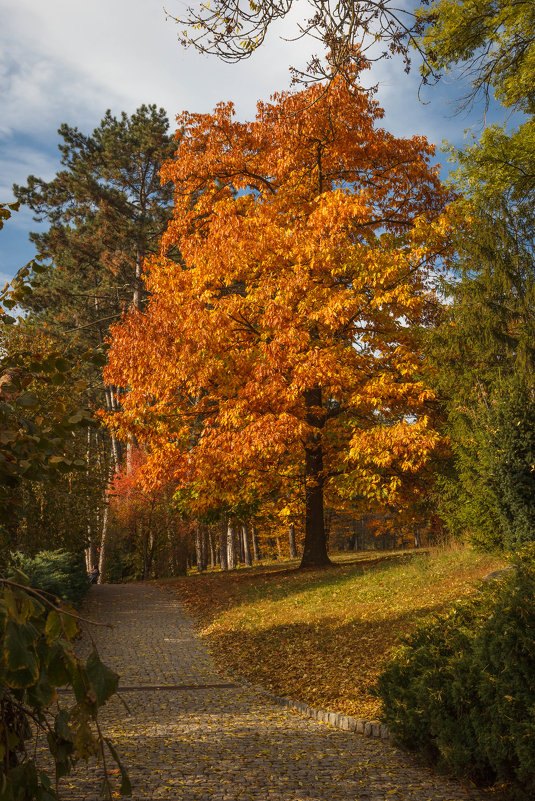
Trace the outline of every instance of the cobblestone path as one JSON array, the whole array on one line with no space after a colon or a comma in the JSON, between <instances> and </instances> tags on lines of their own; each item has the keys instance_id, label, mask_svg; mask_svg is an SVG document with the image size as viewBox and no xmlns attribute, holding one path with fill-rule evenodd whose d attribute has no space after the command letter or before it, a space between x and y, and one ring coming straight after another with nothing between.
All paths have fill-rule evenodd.
<instances>
[{"instance_id":1,"label":"cobblestone path","mask_svg":"<svg viewBox=\"0 0 535 801\"><path fill-rule=\"evenodd\" d=\"M102 659L121 675L120 684L129 712L114 698L102 713L103 732L112 739L127 766L133 785L133 800L170 799L178 801L331 801L455 801L486 796L469 794L460 784L438 777L389 744L337 729L294 713L245 688L218 671L201 641L196 637L191 620L171 592L141 585L105 585L92 588L83 613L95 620L112 624L114 628L91 628ZM99 799L97 770L82 763L74 776L62 781L64 799ZM86 635L78 648L87 653L91 646Z\"/></svg>"}]
</instances>

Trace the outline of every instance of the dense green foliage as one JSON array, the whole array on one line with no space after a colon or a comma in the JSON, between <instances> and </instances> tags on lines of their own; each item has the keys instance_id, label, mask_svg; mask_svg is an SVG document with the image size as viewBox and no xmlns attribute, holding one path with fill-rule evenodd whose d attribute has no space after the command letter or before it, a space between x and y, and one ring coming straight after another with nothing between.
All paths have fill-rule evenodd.
<instances>
[{"instance_id":1,"label":"dense green foliage","mask_svg":"<svg viewBox=\"0 0 535 801\"><path fill-rule=\"evenodd\" d=\"M175 146L165 111L153 105L144 105L131 115L113 116L109 110L93 133L87 134L65 123L59 128L62 167L50 182L30 175L25 186L14 186L15 195L34 212L36 220L48 222L49 229L29 235L43 263L31 272L32 289L21 301L27 314L24 326L38 336L44 332L60 346L80 355L105 343L110 324L132 305L141 309L146 298L142 273L144 259L155 252L170 215L171 187L160 183L159 169L163 160L172 156ZM108 506L111 481L125 454L125 447L102 427L84 428L69 443L69 458L84 459L85 470L77 475L64 473L56 485L53 495L42 492L41 486L26 481L21 490L21 504L26 514L11 537L12 546L33 554L39 548L75 550L88 543L90 564L99 561L97 549L100 545L100 570L104 576L109 522ZM120 407L120 398L114 386L103 387L101 364L86 363L78 373L73 388L93 410L105 407L109 413Z\"/></svg>"},{"instance_id":2,"label":"dense green foliage","mask_svg":"<svg viewBox=\"0 0 535 801\"><path fill-rule=\"evenodd\" d=\"M165 111L151 106L141 106L131 117L124 113L117 119L108 111L97 128L89 136L66 124L60 126L62 168L50 182L30 175L26 186L15 186L14 191L19 201L30 208L39 220L45 220L51 225L46 231L29 235L40 255L52 261L39 277L25 306L41 321L64 333L75 334L83 346L101 344L107 333L110 321L118 318L123 310L131 304L140 305L143 298L142 264L145 257L156 251L160 237L170 216L171 187L161 185L159 171L162 161L171 156L175 147Z\"/></svg>"},{"instance_id":3,"label":"dense green foliage","mask_svg":"<svg viewBox=\"0 0 535 801\"><path fill-rule=\"evenodd\" d=\"M89 431L94 419L87 408L79 407L84 392L76 392L77 362L86 363L94 357L90 352L76 359L67 346L57 352L38 331L29 348L23 347L22 325L7 313L32 292L26 281L29 270L23 267L15 281L0 293L0 340L3 354L0 364L0 621L0 801L53 801L58 798L58 783L79 759L94 755L105 761L106 748L120 767L122 792L129 792L129 782L112 743L102 737L97 722L98 710L116 690L118 677L102 663L94 651L85 664L76 658L70 642L78 631L75 613L67 607L59 606L55 595L77 603L89 584L82 557L54 552L29 559L19 553L12 560L28 569L38 589L30 587L30 578L14 568L9 581L4 566L15 543L20 546L20 533L28 524L27 487L45 486L49 494L61 478L86 467L86 461L71 447L80 426ZM60 703L56 687L72 687L74 702ZM0 227L16 208L16 204L0 206ZM106 772L101 797L111 798L111 789ZM55 780L49 775L50 755L55 766ZM36 550L35 542L29 544L30 553ZM63 390L70 381L70 393Z\"/></svg>"},{"instance_id":4,"label":"dense green foliage","mask_svg":"<svg viewBox=\"0 0 535 801\"><path fill-rule=\"evenodd\" d=\"M50 594L56 598L66 602L70 605L77 606L85 596L89 588L89 584L84 555L80 552L73 553L58 550L54 551L41 551L33 557L29 557L19 552L11 554L11 566L23 572L28 578L32 587L46 594Z\"/></svg>"},{"instance_id":5,"label":"dense green foliage","mask_svg":"<svg viewBox=\"0 0 535 801\"><path fill-rule=\"evenodd\" d=\"M419 42L428 59L421 69L425 78L434 73L450 72L459 65L463 67L462 75L471 79L471 88L467 99L472 100L481 92L488 98L494 91L503 105L532 113L535 108L535 86L533 82L533 73L535 66L535 7L531 0L477 0L435 0L422 5L418 12L418 16L425 26L425 33Z\"/></svg>"},{"instance_id":6,"label":"dense green foliage","mask_svg":"<svg viewBox=\"0 0 535 801\"><path fill-rule=\"evenodd\" d=\"M410 749L417 749L442 767L478 782L513 782L518 795L532 798L535 791L535 753L533 746L535 722L535 550L532 546L516 559L515 569L483 584L475 597L461 602L447 614L424 626L404 641L378 680L377 691L383 702L384 718L397 742Z\"/></svg>"},{"instance_id":7,"label":"dense green foliage","mask_svg":"<svg viewBox=\"0 0 535 801\"><path fill-rule=\"evenodd\" d=\"M438 483L441 496L441 511L451 531L460 537L469 537L471 541L488 550L513 551L535 539L535 405L532 394L513 380L501 380L470 406L451 410L450 429L455 435L452 445L454 468L450 474L442 476Z\"/></svg>"},{"instance_id":8,"label":"dense green foliage","mask_svg":"<svg viewBox=\"0 0 535 801\"><path fill-rule=\"evenodd\" d=\"M54 801L58 798L59 780L69 773L77 760L94 756L105 761L107 751L118 764L121 775L121 793L130 792L129 781L112 743L103 738L98 727L98 711L117 689L118 677L101 662L94 650L85 663L77 658L70 643L78 631L76 617L67 609L52 604L48 597L28 587L28 577L16 571L11 581L1 578L0 605L0 702L2 725L0 732L0 801ZM50 750L55 766L55 776L49 776L48 765L41 743ZM111 798L112 790L106 774L101 793L101 798ZM57 687L72 686L74 698L58 696Z\"/></svg>"},{"instance_id":9,"label":"dense green foliage","mask_svg":"<svg viewBox=\"0 0 535 801\"><path fill-rule=\"evenodd\" d=\"M45 334L34 331L8 313L32 293L27 278L30 269L22 268L10 286L5 287L0 294L0 511L0 563L5 562L8 551L20 547L20 529L31 515L23 496L25 487L48 484L52 486L68 473L86 469L85 452L71 447L80 429L87 431L95 422L87 404L84 380L79 390L79 375L86 365L102 362L102 354L87 352L76 356L68 343L60 345ZM4 207L2 221L11 212L10 207Z\"/></svg>"},{"instance_id":10,"label":"dense green foliage","mask_svg":"<svg viewBox=\"0 0 535 801\"><path fill-rule=\"evenodd\" d=\"M451 532L469 536L484 547L511 550L534 538L532 495L535 458L533 431L535 392L535 215L532 192L535 187L535 58L535 5L529 0L511 3L506 0L436 0L418 11L426 32L418 41L428 57L423 76L440 73L463 78L461 106L483 96L487 104L493 99L519 114L502 125L485 126L478 140L474 139L463 149L451 149L452 160L458 163L451 182L464 197L461 203L468 222L456 231L456 254L450 263L452 279L444 291L448 299L444 323L433 343L437 367L437 385L444 402L447 419L446 432L451 440L452 458L448 472L439 481L439 508Z\"/></svg>"}]
</instances>

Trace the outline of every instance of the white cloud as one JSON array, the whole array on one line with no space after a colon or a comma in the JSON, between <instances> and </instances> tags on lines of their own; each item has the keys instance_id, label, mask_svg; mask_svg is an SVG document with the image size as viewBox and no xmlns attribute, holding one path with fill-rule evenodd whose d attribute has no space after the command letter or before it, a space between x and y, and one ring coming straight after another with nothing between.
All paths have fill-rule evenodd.
<instances>
[{"instance_id":1,"label":"white cloud","mask_svg":"<svg viewBox=\"0 0 535 801\"><path fill-rule=\"evenodd\" d=\"M132 111L143 102L153 102L165 107L172 119L180 110L209 111L220 99L234 99L242 115L252 115L257 97L264 97L289 83L288 64L290 60L305 59L310 43L282 43L276 34L270 34L270 42L241 65L228 65L192 51L183 50L177 40L178 26L167 20L160 0L97 0L91 3L69 0L48 0L44 4L31 0L3 0L8 9L3 15L4 24L0 36L0 69L3 118L0 124L0 133L42 124L56 124L58 119L83 122L88 119L97 121L106 109ZM170 13L176 9L177 0L168 0Z\"/></svg>"},{"instance_id":2,"label":"white cloud","mask_svg":"<svg viewBox=\"0 0 535 801\"><path fill-rule=\"evenodd\" d=\"M282 42L279 35L294 36L296 18L306 18L306 0L301 0L292 15L276 25L261 49L243 63L229 65L181 47L177 39L178 25L166 19L163 6L171 13L184 13L189 0L65 0L0 0L2 7L0 43L0 201L10 199L12 182L23 184L30 173L49 180L59 167L57 128L63 121L88 133L98 125L107 107L114 113L132 112L143 103L154 103L166 109L173 124L174 116L182 110L208 112L221 100L234 100L240 118L254 117L257 99L268 99L272 92L290 87L289 64L304 67L311 52L316 52L318 43L308 40ZM425 134L433 142L457 136L463 124L443 118L450 111L435 98L430 107L417 103L418 74L405 75L400 59L380 62L374 66L369 82L382 81L377 98L388 112L382 124L397 135ZM10 234L1 233L0 249L11 254L0 260L0 269L5 272L26 259L28 245L23 242L22 232L34 228L25 212L9 222ZM21 235L20 244L14 242L17 230Z\"/></svg>"}]
</instances>

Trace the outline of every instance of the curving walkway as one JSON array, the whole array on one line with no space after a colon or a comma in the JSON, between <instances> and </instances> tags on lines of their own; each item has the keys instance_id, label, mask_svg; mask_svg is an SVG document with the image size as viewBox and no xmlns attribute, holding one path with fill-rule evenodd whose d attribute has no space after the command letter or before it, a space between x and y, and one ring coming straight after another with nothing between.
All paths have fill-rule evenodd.
<instances>
[{"instance_id":1,"label":"curving walkway","mask_svg":"<svg viewBox=\"0 0 535 801\"><path fill-rule=\"evenodd\" d=\"M389 744L337 729L291 712L278 706L219 672L195 631L191 619L171 592L142 585L103 585L92 588L83 613L95 620L112 624L114 628L91 629L102 659L122 676L120 681L129 714L119 700L112 698L102 715L103 730L116 746L128 768L133 786L133 800L166 799L177 801L319 801L454 801L487 797L482 794L469 794L461 785L435 775ZM82 764L74 776L61 781L65 801L100 799L97 769ZM92 645L85 634L78 649L87 653Z\"/></svg>"}]
</instances>

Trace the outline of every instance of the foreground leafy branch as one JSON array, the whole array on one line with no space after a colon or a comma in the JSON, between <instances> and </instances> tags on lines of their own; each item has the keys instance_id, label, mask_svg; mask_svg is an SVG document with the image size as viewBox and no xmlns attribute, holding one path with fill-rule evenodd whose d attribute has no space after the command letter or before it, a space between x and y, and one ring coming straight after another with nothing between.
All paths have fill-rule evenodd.
<instances>
[{"instance_id":1,"label":"foreground leafy branch","mask_svg":"<svg viewBox=\"0 0 535 801\"><path fill-rule=\"evenodd\" d=\"M53 801L59 799L59 780L69 774L78 760L94 757L103 764L102 798L112 798L112 788L107 776L106 761L108 753L118 766L121 779L119 792L127 796L131 791L129 779L115 748L102 734L98 719L98 711L116 691L119 677L102 663L95 648L84 663L74 652L72 642L79 631L80 618L71 608L62 606L46 594L28 586L29 581L24 574L17 571L10 579L0 576L0 801ZM72 690L61 703L58 692L60 687ZM45 753L47 747L52 758L53 772L51 777L51 760Z\"/></svg>"}]
</instances>

